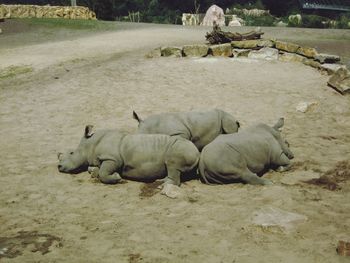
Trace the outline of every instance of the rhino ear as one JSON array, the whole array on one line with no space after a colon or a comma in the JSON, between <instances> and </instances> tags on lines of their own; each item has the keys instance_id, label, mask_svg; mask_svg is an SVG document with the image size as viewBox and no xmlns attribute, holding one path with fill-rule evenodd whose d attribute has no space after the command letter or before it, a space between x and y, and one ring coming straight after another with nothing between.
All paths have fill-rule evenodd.
<instances>
[{"instance_id":1,"label":"rhino ear","mask_svg":"<svg viewBox=\"0 0 350 263\"><path fill-rule=\"evenodd\" d=\"M284 118L280 118L277 122L273 127L275 130L280 131L284 124Z\"/></svg>"},{"instance_id":2,"label":"rhino ear","mask_svg":"<svg viewBox=\"0 0 350 263\"><path fill-rule=\"evenodd\" d=\"M58 152L60 153L57 153L58 160L60 160L63 153L62 152Z\"/></svg>"},{"instance_id":3,"label":"rhino ear","mask_svg":"<svg viewBox=\"0 0 350 263\"><path fill-rule=\"evenodd\" d=\"M133 118L139 122L139 123L143 121L134 110L133 113Z\"/></svg>"},{"instance_id":4,"label":"rhino ear","mask_svg":"<svg viewBox=\"0 0 350 263\"><path fill-rule=\"evenodd\" d=\"M90 138L94 133L93 129L93 125L87 125L85 128L85 132L84 134L85 138Z\"/></svg>"}]
</instances>

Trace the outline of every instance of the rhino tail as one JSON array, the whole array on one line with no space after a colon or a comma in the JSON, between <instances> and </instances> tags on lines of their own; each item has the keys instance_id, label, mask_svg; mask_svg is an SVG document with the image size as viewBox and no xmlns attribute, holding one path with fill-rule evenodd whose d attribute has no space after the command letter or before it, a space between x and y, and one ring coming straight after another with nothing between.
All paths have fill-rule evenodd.
<instances>
[{"instance_id":1,"label":"rhino tail","mask_svg":"<svg viewBox=\"0 0 350 263\"><path fill-rule=\"evenodd\" d=\"M236 121L237 127L240 128L241 126L241 125L239 121Z\"/></svg>"},{"instance_id":2,"label":"rhino tail","mask_svg":"<svg viewBox=\"0 0 350 263\"><path fill-rule=\"evenodd\" d=\"M273 127L274 129L278 131L283 127L284 123L284 118L280 118L277 122Z\"/></svg>"},{"instance_id":3,"label":"rhino tail","mask_svg":"<svg viewBox=\"0 0 350 263\"><path fill-rule=\"evenodd\" d=\"M133 113L133 118L139 122L139 123L143 121L134 110Z\"/></svg>"}]
</instances>

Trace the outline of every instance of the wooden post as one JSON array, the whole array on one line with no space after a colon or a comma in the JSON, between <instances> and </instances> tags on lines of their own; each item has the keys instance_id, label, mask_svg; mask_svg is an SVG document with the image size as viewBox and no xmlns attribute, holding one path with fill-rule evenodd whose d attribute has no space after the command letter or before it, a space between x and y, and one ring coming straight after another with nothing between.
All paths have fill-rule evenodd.
<instances>
[{"instance_id":1,"label":"wooden post","mask_svg":"<svg viewBox=\"0 0 350 263\"><path fill-rule=\"evenodd\" d=\"M71 0L71 6L76 6L77 4L76 5L76 0Z\"/></svg>"}]
</instances>

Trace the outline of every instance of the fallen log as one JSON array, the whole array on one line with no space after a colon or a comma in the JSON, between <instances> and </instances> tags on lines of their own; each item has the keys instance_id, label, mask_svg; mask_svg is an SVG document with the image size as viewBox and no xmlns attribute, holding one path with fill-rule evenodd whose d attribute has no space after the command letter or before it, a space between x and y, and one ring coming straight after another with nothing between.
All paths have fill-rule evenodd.
<instances>
[{"instance_id":1,"label":"fallen log","mask_svg":"<svg viewBox=\"0 0 350 263\"><path fill-rule=\"evenodd\" d=\"M206 34L206 39L211 45L215 44L230 43L231 41L252 40L256 39L260 39L262 37L260 36L264 34L265 33L260 30L256 30L241 34L237 32L228 32L222 31L220 27L218 25L214 24L213 29L213 31Z\"/></svg>"}]
</instances>

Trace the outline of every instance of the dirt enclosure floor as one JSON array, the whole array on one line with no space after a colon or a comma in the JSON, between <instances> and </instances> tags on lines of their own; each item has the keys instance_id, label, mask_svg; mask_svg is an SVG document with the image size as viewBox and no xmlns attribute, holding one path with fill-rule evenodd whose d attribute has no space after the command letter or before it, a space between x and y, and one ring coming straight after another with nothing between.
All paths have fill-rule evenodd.
<instances>
[{"instance_id":1,"label":"dirt enclosure floor","mask_svg":"<svg viewBox=\"0 0 350 263\"><path fill-rule=\"evenodd\" d=\"M204 35L208 28L156 25L135 25L116 23L115 29L101 32L48 31L29 29L11 31L11 27L0 36L0 65L1 71L10 66L29 67L29 72L0 79L0 192L0 262L238 262L349 262L349 258L338 256L336 249L339 240L350 240L350 183L349 179L350 159L350 97L343 96L327 86L328 76L302 64L226 58L161 58L147 59L143 56L152 49L161 45L180 45L204 42ZM161 195L155 186L131 181L118 185L104 185L91 179L87 172L76 175L62 174L57 171L57 153L77 146L86 124L93 124L97 128L117 128L130 132L134 132L138 125L132 118L132 109L144 117L154 113L208 109L217 107L232 114L242 123L242 129L257 122L272 124L281 116L285 117L284 135L288 140L295 155L293 168L289 171L281 173L271 171L264 175L275 183L271 186L257 186L238 184L215 186L204 185L197 180L187 181L181 185L181 196L175 200ZM265 36L315 46L321 51L340 55L347 65L350 59L350 31L279 28L264 28ZM286 212L299 214L302 219L273 226L254 224L254 219L265 211ZM307 184L302 182L325 174L331 176L336 189L322 185ZM306 114L295 110L299 102L316 102ZM251 29L242 27L241 32Z\"/></svg>"}]
</instances>

